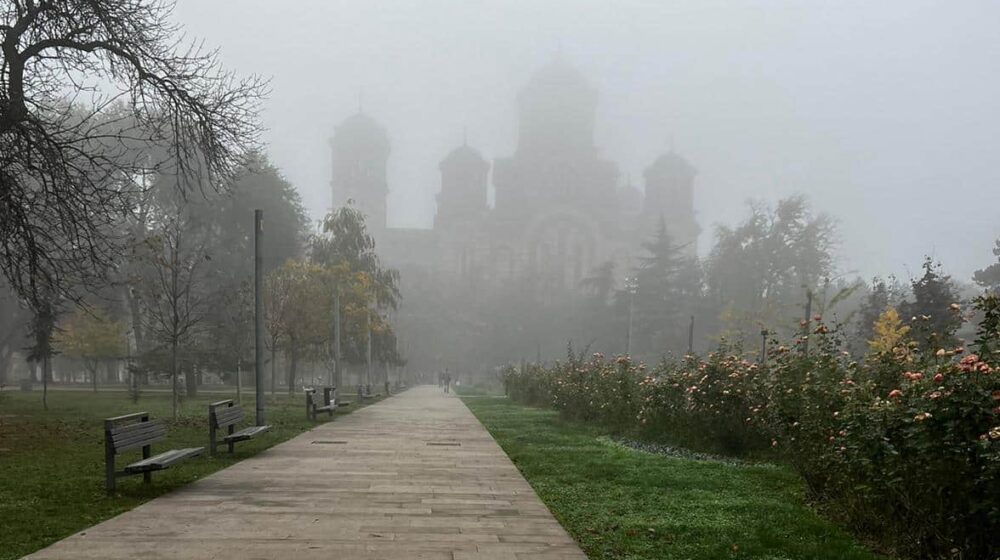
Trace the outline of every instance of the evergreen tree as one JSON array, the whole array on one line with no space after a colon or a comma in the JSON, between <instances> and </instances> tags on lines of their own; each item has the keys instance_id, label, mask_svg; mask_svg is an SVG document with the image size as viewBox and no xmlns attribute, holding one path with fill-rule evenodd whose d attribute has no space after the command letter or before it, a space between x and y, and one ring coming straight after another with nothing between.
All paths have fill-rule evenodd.
<instances>
[{"instance_id":1,"label":"evergreen tree","mask_svg":"<svg viewBox=\"0 0 1000 560\"><path fill-rule=\"evenodd\" d=\"M984 288L994 293L1000 293L1000 238L995 242L995 246L992 251L993 255L997 257L998 261L974 273L974 281Z\"/></svg>"},{"instance_id":2,"label":"evergreen tree","mask_svg":"<svg viewBox=\"0 0 1000 560\"><path fill-rule=\"evenodd\" d=\"M641 245L647 254L640 258L640 263L634 273L636 281L634 331L635 341L645 343L632 345L638 352L661 352L666 350L683 351L686 334L687 317L700 291L700 278L696 261L684 254L684 247L674 244L662 219L654 237Z\"/></svg>"},{"instance_id":3,"label":"evergreen tree","mask_svg":"<svg viewBox=\"0 0 1000 560\"><path fill-rule=\"evenodd\" d=\"M943 274L940 263L935 263L927 256L922 266L924 273L920 278L911 281L913 301L904 301L900 306L901 315L910 327L912 338L925 349L931 350L957 345L955 334L962 322L961 316L952 305L959 301L957 290L950 276Z\"/></svg>"}]
</instances>

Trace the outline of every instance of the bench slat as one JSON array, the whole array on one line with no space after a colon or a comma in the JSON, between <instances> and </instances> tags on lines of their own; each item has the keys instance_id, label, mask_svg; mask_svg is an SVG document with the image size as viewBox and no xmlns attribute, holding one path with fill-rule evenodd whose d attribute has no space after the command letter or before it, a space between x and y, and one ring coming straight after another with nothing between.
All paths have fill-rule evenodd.
<instances>
[{"instance_id":1,"label":"bench slat","mask_svg":"<svg viewBox=\"0 0 1000 560\"><path fill-rule=\"evenodd\" d=\"M114 425L120 422L134 420L138 420L145 416L148 418L149 414L148 412L138 412L105 419L105 425Z\"/></svg>"},{"instance_id":2,"label":"bench slat","mask_svg":"<svg viewBox=\"0 0 1000 560\"><path fill-rule=\"evenodd\" d=\"M133 422L131 423L115 425L108 430L112 435L117 435L133 431L156 424L162 423L162 420L146 420L148 421Z\"/></svg>"},{"instance_id":3,"label":"bench slat","mask_svg":"<svg viewBox=\"0 0 1000 560\"><path fill-rule=\"evenodd\" d=\"M242 407L234 406L223 409L216 410L214 413L214 418L217 427L223 427L238 423L246 417Z\"/></svg>"},{"instance_id":4,"label":"bench slat","mask_svg":"<svg viewBox=\"0 0 1000 560\"><path fill-rule=\"evenodd\" d=\"M270 426L252 426L239 431L225 437L223 441L230 442L241 441L250 439L270 430Z\"/></svg>"},{"instance_id":5,"label":"bench slat","mask_svg":"<svg viewBox=\"0 0 1000 560\"><path fill-rule=\"evenodd\" d=\"M128 430L124 430L111 434L111 440L115 442L121 441L150 433L157 432L162 428L164 428L163 422L158 420L151 422L143 422L140 424L134 424L130 426Z\"/></svg>"},{"instance_id":6,"label":"bench slat","mask_svg":"<svg viewBox=\"0 0 1000 560\"><path fill-rule=\"evenodd\" d=\"M242 411L241 407L237 405L232 406L219 408L214 409L214 413L218 416L224 416L234 414Z\"/></svg>"},{"instance_id":7,"label":"bench slat","mask_svg":"<svg viewBox=\"0 0 1000 560\"><path fill-rule=\"evenodd\" d=\"M191 448L171 450L131 464L125 467L124 472L131 474L146 472L165 469L172 465L196 456L201 455L204 449L202 446L197 448Z\"/></svg>"},{"instance_id":8,"label":"bench slat","mask_svg":"<svg viewBox=\"0 0 1000 560\"><path fill-rule=\"evenodd\" d=\"M225 418L231 418L238 417L242 418L244 415L244 410L240 407L232 407L224 411L224 413L217 415Z\"/></svg>"},{"instance_id":9,"label":"bench slat","mask_svg":"<svg viewBox=\"0 0 1000 560\"><path fill-rule=\"evenodd\" d=\"M119 451L147 445L163 439L166 435L166 426L161 422L145 422L139 425L136 425L136 429L116 434L111 436L111 442L113 447Z\"/></svg>"}]
</instances>

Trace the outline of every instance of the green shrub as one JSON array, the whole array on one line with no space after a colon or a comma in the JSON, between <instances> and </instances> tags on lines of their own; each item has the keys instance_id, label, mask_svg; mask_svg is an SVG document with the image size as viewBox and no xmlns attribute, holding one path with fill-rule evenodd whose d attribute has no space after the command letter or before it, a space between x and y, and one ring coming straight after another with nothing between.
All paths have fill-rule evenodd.
<instances>
[{"instance_id":1,"label":"green shrub","mask_svg":"<svg viewBox=\"0 0 1000 560\"><path fill-rule=\"evenodd\" d=\"M609 360L598 353L586 360L574 357L550 367L511 368L504 374L511 398L525 403L553 407L569 418L601 424L610 430L708 451L742 455L770 452L796 467L814 497L827 503L852 527L877 538L903 556L915 558L993 558L1000 549L1000 427L1000 304L996 296L983 296L974 303L981 319L975 343L968 348L922 349L897 335L892 345L873 345L873 352L861 363L851 360L836 329L815 318L812 332L783 346L774 341L766 363L753 363L743 358L740 347L726 344L703 358L688 356L680 363L664 362L650 370L624 356Z\"/></svg>"}]
</instances>

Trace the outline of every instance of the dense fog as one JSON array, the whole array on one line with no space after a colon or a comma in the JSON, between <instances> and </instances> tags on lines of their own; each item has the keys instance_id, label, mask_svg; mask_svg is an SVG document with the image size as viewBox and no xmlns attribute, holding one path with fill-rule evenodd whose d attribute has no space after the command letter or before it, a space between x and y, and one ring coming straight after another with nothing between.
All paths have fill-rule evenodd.
<instances>
[{"instance_id":1,"label":"dense fog","mask_svg":"<svg viewBox=\"0 0 1000 560\"><path fill-rule=\"evenodd\" d=\"M599 91L595 142L603 154L618 164L622 183L629 177L639 186L643 168L671 145L697 166L696 208L704 233L698 241L701 253L708 252L713 224L734 222L743 214L743 201L802 193L840 221L842 269L863 275L916 275L923 255L930 254L963 279L991 259L990 248L1000 229L994 216L973 210L998 205L1000 172L993 163L1000 112L995 102L1000 85L991 68L1000 51L995 32L1000 10L994 2L842 2L819 5L788 1L457 2L297 2L294 8L273 1L180 1L177 16L191 32L221 46L223 59L236 70L273 76L273 91L263 113L271 156L303 194L310 215L318 219L330 205L328 140L335 125L357 110L359 92L366 111L386 127L393 147L389 162L389 222L398 226L431 227L440 182L437 163L462 140L463 131L488 160L508 155L516 144L516 95L533 71L561 52Z\"/></svg>"},{"instance_id":2,"label":"dense fog","mask_svg":"<svg viewBox=\"0 0 1000 560\"><path fill-rule=\"evenodd\" d=\"M0 519L0 560L40 551L43 558L198 557L479 558L759 558L968 560L1000 556L1000 106L1000 4L994 1L608 0L0 0Z\"/></svg>"}]
</instances>

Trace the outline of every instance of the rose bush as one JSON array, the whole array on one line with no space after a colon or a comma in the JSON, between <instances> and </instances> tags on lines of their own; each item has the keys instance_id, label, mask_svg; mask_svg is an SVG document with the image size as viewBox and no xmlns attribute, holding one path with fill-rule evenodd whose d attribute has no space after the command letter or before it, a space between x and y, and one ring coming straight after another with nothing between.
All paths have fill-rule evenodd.
<instances>
[{"instance_id":1,"label":"rose bush","mask_svg":"<svg viewBox=\"0 0 1000 560\"><path fill-rule=\"evenodd\" d=\"M905 337L894 336L891 344L875 344L866 360L855 362L845 352L838 330L815 318L808 333L784 345L772 340L766 361L750 361L737 345L725 343L705 357L688 356L678 363L664 362L651 369L626 357L607 359L599 353L585 360L574 357L548 367L510 368L505 374L511 398L522 402L552 407L577 420L600 423L614 432L710 451L742 455L769 454L796 467L814 498L822 501L852 528L878 539L901 556L917 558L994 558L1000 547L1000 383L1000 304L995 296L984 296L974 303L980 320L976 342L965 348L920 348Z\"/></svg>"}]
</instances>

